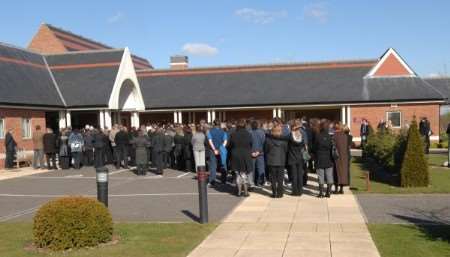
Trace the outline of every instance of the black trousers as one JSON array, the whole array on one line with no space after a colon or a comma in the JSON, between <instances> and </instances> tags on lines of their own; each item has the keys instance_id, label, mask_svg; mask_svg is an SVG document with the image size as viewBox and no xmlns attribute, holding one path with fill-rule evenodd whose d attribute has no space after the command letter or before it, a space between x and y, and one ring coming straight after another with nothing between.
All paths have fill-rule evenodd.
<instances>
[{"instance_id":1,"label":"black trousers","mask_svg":"<svg viewBox=\"0 0 450 257\"><path fill-rule=\"evenodd\" d=\"M147 165L145 164L137 164L137 175L142 176L146 175Z\"/></svg>"},{"instance_id":2,"label":"black trousers","mask_svg":"<svg viewBox=\"0 0 450 257\"><path fill-rule=\"evenodd\" d=\"M157 168L156 169L158 174L162 174L163 172L164 166L164 162L163 158L164 152L160 152L153 150L152 153L152 165Z\"/></svg>"},{"instance_id":3,"label":"black trousers","mask_svg":"<svg viewBox=\"0 0 450 257\"><path fill-rule=\"evenodd\" d=\"M56 153L46 153L47 164L47 168L50 169L57 169L56 160Z\"/></svg>"},{"instance_id":4,"label":"black trousers","mask_svg":"<svg viewBox=\"0 0 450 257\"><path fill-rule=\"evenodd\" d=\"M282 197L284 192L283 180L284 178L284 167L282 166L269 166L270 176L271 183L273 196L277 198Z\"/></svg>"},{"instance_id":5,"label":"black trousers","mask_svg":"<svg viewBox=\"0 0 450 257\"><path fill-rule=\"evenodd\" d=\"M130 162L128 163L132 166L135 166L136 158L136 151L132 145L129 145L128 148L128 153L130 157Z\"/></svg>"},{"instance_id":6,"label":"black trousers","mask_svg":"<svg viewBox=\"0 0 450 257\"><path fill-rule=\"evenodd\" d=\"M296 164L291 164L290 167L292 178L292 195L302 195L303 191L303 179L304 174L303 163L294 163Z\"/></svg>"},{"instance_id":7,"label":"black trousers","mask_svg":"<svg viewBox=\"0 0 450 257\"><path fill-rule=\"evenodd\" d=\"M96 168L103 167L105 164L105 152L104 148L95 148L94 157L94 167Z\"/></svg>"},{"instance_id":8,"label":"black trousers","mask_svg":"<svg viewBox=\"0 0 450 257\"><path fill-rule=\"evenodd\" d=\"M13 168L14 164L14 156L15 152L13 151L7 151L6 153L5 164L5 168Z\"/></svg>"},{"instance_id":9,"label":"black trousers","mask_svg":"<svg viewBox=\"0 0 450 257\"><path fill-rule=\"evenodd\" d=\"M116 168L119 169L121 165L121 164L123 160L123 166L126 170L128 167L128 146L116 146Z\"/></svg>"},{"instance_id":10,"label":"black trousers","mask_svg":"<svg viewBox=\"0 0 450 257\"><path fill-rule=\"evenodd\" d=\"M93 164L93 160L94 154L93 149L85 149L84 153L83 154L83 165L86 166L92 166Z\"/></svg>"},{"instance_id":11,"label":"black trousers","mask_svg":"<svg viewBox=\"0 0 450 257\"><path fill-rule=\"evenodd\" d=\"M60 156L59 158L59 162L61 169L69 169L70 165L70 156Z\"/></svg>"},{"instance_id":12,"label":"black trousers","mask_svg":"<svg viewBox=\"0 0 450 257\"><path fill-rule=\"evenodd\" d=\"M72 152L72 158L74 162L74 169L80 169L81 159L81 157L82 153L80 152Z\"/></svg>"}]
</instances>

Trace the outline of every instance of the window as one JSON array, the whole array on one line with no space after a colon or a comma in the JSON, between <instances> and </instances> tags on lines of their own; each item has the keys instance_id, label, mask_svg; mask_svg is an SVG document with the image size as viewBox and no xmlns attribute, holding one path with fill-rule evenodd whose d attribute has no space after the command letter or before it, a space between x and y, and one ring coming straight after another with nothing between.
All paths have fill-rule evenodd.
<instances>
[{"instance_id":1,"label":"window","mask_svg":"<svg viewBox=\"0 0 450 257\"><path fill-rule=\"evenodd\" d=\"M0 118L0 138L4 138L5 136L5 122L3 118Z\"/></svg>"},{"instance_id":2,"label":"window","mask_svg":"<svg viewBox=\"0 0 450 257\"><path fill-rule=\"evenodd\" d=\"M29 118L22 118L22 137L27 139L30 138L31 138L31 119Z\"/></svg>"},{"instance_id":3,"label":"window","mask_svg":"<svg viewBox=\"0 0 450 257\"><path fill-rule=\"evenodd\" d=\"M393 128L400 128L401 126L401 112L399 111L393 111L391 112L387 112L387 121L391 124Z\"/></svg>"}]
</instances>

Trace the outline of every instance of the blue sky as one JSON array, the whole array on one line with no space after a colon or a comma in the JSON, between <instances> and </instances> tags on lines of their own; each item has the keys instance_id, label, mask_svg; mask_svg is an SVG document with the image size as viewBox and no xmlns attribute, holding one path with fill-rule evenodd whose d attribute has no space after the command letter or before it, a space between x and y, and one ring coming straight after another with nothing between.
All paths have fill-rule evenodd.
<instances>
[{"instance_id":1,"label":"blue sky","mask_svg":"<svg viewBox=\"0 0 450 257\"><path fill-rule=\"evenodd\" d=\"M84 1L24 1L17 0L2 2L2 14L0 18L0 41L25 47L42 22L48 23L116 47L128 46L133 53L148 58L156 68L167 68L170 54L187 54L190 59L190 66L206 66L248 64L378 58L389 47L393 47L400 53L416 72L424 76L436 74L450 74L450 17L447 12L450 8L450 1L443 0L429 1L400 0L354 1L347 0L303 1L266 1L262 0L248 1L227 1L223 0L205 1Z\"/></svg>"}]
</instances>

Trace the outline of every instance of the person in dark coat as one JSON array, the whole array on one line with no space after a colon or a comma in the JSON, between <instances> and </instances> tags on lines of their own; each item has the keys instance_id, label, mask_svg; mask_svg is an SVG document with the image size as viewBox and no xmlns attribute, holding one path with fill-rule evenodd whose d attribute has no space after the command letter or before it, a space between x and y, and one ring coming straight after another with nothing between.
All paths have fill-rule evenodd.
<instances>
[{"instance_id":1,"label":"person in dark coat","mask_svg":"<svg viewBox=\"0 0 450 257\"><path fill-rule=\"evenodd\" d=\"M303 156L303 151L308 151L306 144L307 140L307 136L301 128L302 125L300 120L295 120L289 138L288 147L288 164L290 168L292 177L292 195L297 196L301 196L303 193L304 163Z\"/></svg>"},{"instance_id":2,"label":"person in dark coat","mask_svg":"<svg viewBox=\"0 0 450 257\"><path fill-rule=\"evenodd\" d=\"M47 162L47 168L50 169L57 169L56 160L56 152L58 147L57 143L58 143L57 137L53 132L52 128L47 128L47 132L43 137L43 142L44 152L46 156Z\"/></svg>"},{"instance_id":3,"label":"person in dark coat","mask_svg":"<svg viewBox=\"0 0 450 257\"><path fill-rule=\"evenodd\" d=\"M173 153L174 157L174 167L178 170L183 170L183 164L184 140L184 133L181 127L177 127L176 129L176 133L173 139L174 145Z\"/></svg>"},{"instance_id":4,"label":"person in dark coat","mask_svg":"<svg viewBox=\"0 0 450 257\"><path fill-rule=\"evenodd\" d=\"M362 119L361 127L360 128L361 146L363 148L367 142L367 141L369 134L369 125L367 119Z\"/></svg>"},{"instance_id":5,"label":"person in dark coat","mask_svg":"<svg viewBox=\"0 0 450 257\"><path fill-rule=\"evenodd\" d=\"M335 126L334 143L335 141L336 148L339 154L339 158L335 162L335 193L343 194L343 186L349 186L349 155L348 157L350 147L349 146L349 142L348 135L344 132L341 124L336 122ZM339 185L339 190L338 188Z\"/></svg>"},{"instance_id":6,"label":"person in dark coat","mask_svg":"<svg viewBox=\"0 0 450 257\"><path fill-rule=\"evenodd\" d=\"M69 169L70 165L70 149L68 141L69 137L69 133L67 129L63 129L60 134L59 141L59 164L61 168L61 169L66 170L64 169Z\"/></svg>"},{"instance_id":7,"label":"person in dark coat","mask_svg":"<svg viewBox=\"0 0 450 257\"><path fill-rule=\"evenodd\" d=\"M91 128L89 126L85 126L88 128L85 131L83 135L85 144L84 146L83 159L83 165L86 166L92 166L93 164L94 154L93 137Z\"/></svg>"},{"instance_id":8,"label":"person in dark coat","mask_svg":"<svg viewBox=\"0 0 450 257\"><path fill-rule=\"evenodd\" d=\"M424 141L424 145L425 149L424 150L425 154L429 154L430 142L430 137L432 133L431 130L430 123L427 118L428 117L423 117L420 122L419 125L419 131Z\"/></svg>"},{"instance_id":9,"label":"person in dark coat","mask_svg":"<svg viewBox=\"0 0 450 257\"><path fill-rule=\"evenodd\" d=\"M245 126L246 124L244 120L240 120L237 125L236 131L230 135L229 145L231 153L231 170L236 172L236 177L238 180L240 176L243 180L243 183L245 183L244 188L250 184L247 174L253 171L252 152L252 135L247 131ZM248 196L248 193L244 191L244 196ZM239 182L235 184L239 186ZM240 192L240 190L237 191Z\"/></svg>"},{"instance_id":10,"label":"person in dark coat","mask_svg":"<svg viewBox=\"0 0 450 257\"><path fill-rule=\"evenodd\" d=\"M250 132L252 136L252 150L253 172L249 173L250 186L255 183L258 187L264 185L266 169L265 169L264 146L265 138L266 138L264 130L260 128L260 125L258 121L254 120L251 124L251 128Z\"/></svg>"},{"instance_id":11,"label":"person in dark coat","mask_svg":"<svg viewBox=\"0 0 450 257\"><path fill-rule=\"evenodd\" d=\"M183 147L183 151L184 167L187 172L193 171L193 156L192 143L191 143L193 135L192 133L192 129L189 127L185 127L184 130Z\"/></svg>"},{"instance_id":12,"label":"person in dark coat","mask_svg":"<svg viewBox=\"0 0 450 257\"><path fill-rule=\"evenodd\" d=\"M93 133L92 137L94 150L94 167L96 168L103 167L105 164L105 150L106 146L105 141L105 136L102 131L96 130L94 130Z\"/></svg>"},{"instance_id":13,"label":"person in dark coat","mask_svg":"<svg viewBox=\"0 0 450 257\"><path fill-rule=\"evenodd\" d=\"M174 138L172 135L172 131L169 131L169 129L165 131L163 139L163 158L164 168L172 168L174 161L173 163L172 153L174 145Z\"/></svg>"},{"instance_id":14,"label":"person in dark coat","mask_svg":"<svg viewBox=\"0 0 450 257\"><path fill-rule=\"evenodd\" d=\"M136 165L136 158L135 154L136 152L134 148L134 144L131 143L133 139L137 137L138 136L138 132L136 128L134 127L132 127L130 132L128 134L129 138L128 153L130 158L129 165L134 166Z\"/></svg>"},{"instance_id":15,"label":"person in dark coat","mask_svg":"<svg viewBox=\"0 0 450 257\"><path fill-rule=\"evenodd\" d=\"M110 139L109 138L109 134L110 132L106 127L102 132L104 144L104 157L103 159L105 164L113 164L114 162L113 151Z\"/></svg>"},{"instance_id":16,"label":"person in dark coat","mask_svg":"<svg viewBox=\"0 0 450 257\"><path fill-rule=\"evenodd\" d=\"M319 131L315 134L313 146L313 154L315 158L315 166L319 179L319 193L318 197L321 198L323 197L323 188L325 183L327 184L326 197L330 197L331 187L334 183L333 172L333 167L334 165L332 157L332 144L333 146L332 137L328 132L329 126L329 121L323 118L320 122L320 127Z\"/></svg>"},{"instance_id":17,"label":"person in dark coat","mask_svg":"<svg viewBox=\"0 0 450 257\"><path fill-rule=\"evenodd\" d=\"M9 129L5 136L5 150L6 154L5 163L5 168L8 169L12 169L14 165L14 160L16 152L17 144L13 136L13 128Z\"/></svg>"},{"instance_id":18,"label":"person in dark coat","mask_svg":"<svg viewBox=\"0 0 450 257\"><path fill-rule=\"evenodd\" d=\"M311 153L313 138L313 132L309 122L308 121L307 117L302 117L301 121L302 125L301 129L306 136L306 140L305 141L306 145L306 149L310 155ZM303 186L306 186L308 181L308 172L313 170L313 160L312 157L309 161L304 160L303 171L304 169L303 178Z\"/></svg>"},{"instance_id":19,"label":"person in dark coat","mask_svg":"<svg viewBox=\"0 0 450 257\"><path fill-rule=\"evenodd\" d=\"M135 158L137 169L137 175L142 176L146 175L148 163L148 157L147 150L150 143L148 139L142 130L138 130L138 136L134 138L131 142L133 145L134 150L135 148Z\"/></svg>"},{"instance_id":20,"label":"person in dark coat","mask_svg":"<svg viewBox=\"0 0 450 257\"><path fill-rule=\"evenodd\" d=\"M283 197L284 191L283 181L284 175L284 171L286 162L286 158L288 147L288 145L286 141L275 137L281 137L282 133L282 129L281 125L277 125L272 128L271 133L274 137L267 137L265 141L264 151L269 172L272 186L272 197L277 198Z\"/></svg>"},{"instance_id":21,"label":"person in dark coat","mask_svg":"<svg viewBox=\"0 0 450 257\"><path fill-rule=\"evenodd\" d=\"M116 169L120 169L122 161L123 163L123 167L128 170L128 150L130 142L129 136L126 127L121 127L120 131L115 135L114 141L116 145L116 154L117 152L116 161Z\"/></svg>"},{"instance_id":22,"label":"person in dark coat","mask_svg":"<svg viewBox=\"0 0 450 257\"><path fill-rule=\"evenodd\" d=\"M164 146L164 134L162 128L156 127L151 139L152 153L152 163L156 168L156 173L161 175L163 174L164 166L163 154Z\"/></svg>"}]
</instances>

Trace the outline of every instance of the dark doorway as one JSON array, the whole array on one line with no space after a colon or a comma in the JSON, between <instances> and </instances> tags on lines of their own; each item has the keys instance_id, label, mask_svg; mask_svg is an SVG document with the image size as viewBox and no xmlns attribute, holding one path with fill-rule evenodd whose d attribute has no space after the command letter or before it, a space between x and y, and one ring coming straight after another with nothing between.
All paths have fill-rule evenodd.
<instances>
[{"instance_id":1,"label":"dark doorway","mask_svg":"<svg viewBox=\"0 0 450 257\"><path fill-rule=\"evenodd\" d=\"M99 128L98 114L98 111L72 111L71 114L71 124L72 128L81 129L85 127L87 125L93 126L97 128Z\"/></svg>"},{"instance_id":2,"label":"dark doorway","mask_svg":"<svg viewBox=\"0 0 450 257\"><path fill-rule=\"evenodd\" d=\"M46 112L45 115L46 124L46 128L51 128L57 135L59 132L59 112L55 111L51 111L53 112Z\"/></svg>"}]
</instances>

